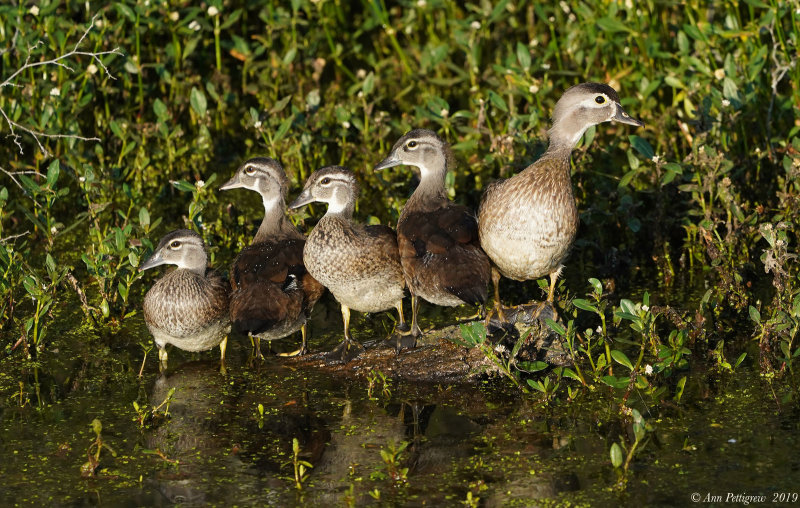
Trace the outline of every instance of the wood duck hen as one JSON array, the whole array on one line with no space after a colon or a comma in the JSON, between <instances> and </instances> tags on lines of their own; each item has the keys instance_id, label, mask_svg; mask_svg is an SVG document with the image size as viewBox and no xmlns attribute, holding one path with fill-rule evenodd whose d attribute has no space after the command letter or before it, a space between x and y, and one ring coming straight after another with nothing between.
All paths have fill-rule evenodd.
<instances>
[{"instance_id":1,"label":"wood duck hen","mask_svg":"<svg viewBox=\"0 0 800 508\"><path fill-rule=\"evenodd\" d=\"M264 217L251 245L242 250L232 264L230 274L232 290L230 305L230 317L235 330L254 338L257 356L261 357L260 340L277 340L300 330L302 334L302 346L295 354L305 354L307 350L307 319L314 305L324 291L324 287L307 272L303 262L304 237L285 216L285 199L288 191L289 181L280 163L271 158L259 157L246 161L220 190L243 188L255 191L261 195L265 211Z\"/></svg>"},{"instance_id":2,"label":"wood duck hen","mask_svg":"<svg viewBox=\"0 0 800 508\"><path fill-rule=\"evenodd\" d=\"M622 107L617 92L605 83L583 83L569 88L557 102L553 114L549 148L541 158L513 177L492 183L484 192L478 212L480 243L494 264L492 273L495 295L495 307L502 320L498 286L500 275L520 281L536 279L549 275L550 281L547 302L552 305L556 282L574 240L579 223L579 219L570 178L570 156L575 145L589 127L608 121L615 121L641 127L644 123L629 116Z\"/></svg>"},{"instance_id":3,"label":"wood duck hen","mask_svg":"<svg viewBox=\"0 0 800 508\"><path fill-rule=\"evenodd\" d=\"M449 200L445 188L445 176L454 159L448 144L430 130L418 129L409 132L398 140L387 157L374 168L380 170L399 165L408 165L417 169L421 181L406 203L399 217L397 232L401 263L412 301L412 333L415 337L421 334L418 324L419 297L439 306L455 306L466 303L483 306L487 296L487 287L490 275L490 261L480 247L475 215L468 209Z\"/></svg>"},{"instance_id":4,"label":"wood duck hen","mask_svg":"<svg viewBox=\"0 0 800 508\"><path fill-rule=\"evenodd\" d=\"M359 187L355 175L345 168L337 166L321 168L310 176L301 194L290 204L290 208L298 208L314 201L323 202L328 205L327 213L321 218L307 238L304 250L305 265L311 275L329 289L341 306L344 324L344 341L331 352L330 357L335 360L348 361L362 352L364 348L351 337L349 332L350 310L365 312L379 312L394 308L399 312L399 323L394 345L399 348L405 345L402 340L406 337L411 338L403 316L402 301L404 295L405 281L401 265L395 232L389 227L382 225L365 226L354 222L353 213L359 192Z\"/></svg>"},{"instance_id":5,"label":"wood duck hen","mask_svg":"<svg viewBox=\"0 0 800 508\"><path fill-rule=\"evenodd\" d=\"M207 270L208 258L204 242L198 234L190 230L180 229L169 233L162 238L152 255L139 267L141 271L165 264L177 265L176 269L168 273L157 281L146 294L143 302L144 320L153 337L158 349L161 369L166 368L168 356L165 345L171 344L180 349L192 352L204 351L219 345L223 363L224 361L228 334L231 328L228 310L230 288L228 283L214 271Z\"/></svg>"}]
</instances>

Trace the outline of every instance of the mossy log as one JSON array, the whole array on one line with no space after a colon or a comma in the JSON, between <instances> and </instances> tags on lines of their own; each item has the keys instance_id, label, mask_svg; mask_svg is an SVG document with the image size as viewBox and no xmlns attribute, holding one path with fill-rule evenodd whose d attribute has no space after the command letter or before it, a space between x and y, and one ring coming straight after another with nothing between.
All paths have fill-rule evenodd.
<instances>
[{"instance_id":1,"label":"mossy log","mask_svg":"<svg viewBox=\"0 0 800 508\"><path fill-rule=\"evenodd\" d=\"M469 383L478 381L499 372L494 362L478 347L467 348L456 343L463 342L459 325L453 325L428 331L418 340L417 347L398 351L387 341L377 341L365 344L366 351L347 363L331 361L325 353L317 353L290 359L289 363L301 368L321 369L342 377L362 377L377 369L394 380L437 383ZM519 361L544 361L553 366L566 366L572 363L560 337L542 321L546 317L555 317L551 307L546 307L543 313L538 305L526 305L503 310L507 321L503 327L495 326L498 322L493 318L490 324L488 341L494 345L494 350L499 358L507 359L517 340L525 337L516 357Z\"/></svg>"}]
</instances>

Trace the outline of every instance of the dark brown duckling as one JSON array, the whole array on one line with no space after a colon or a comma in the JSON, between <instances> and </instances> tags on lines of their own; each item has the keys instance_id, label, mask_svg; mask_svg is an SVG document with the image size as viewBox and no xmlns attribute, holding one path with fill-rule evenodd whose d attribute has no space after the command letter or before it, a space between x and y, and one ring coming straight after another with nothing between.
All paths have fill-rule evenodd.
<instances>
[{"instance_id":1,"label":"dark brown duckling","mask_svg":"<svg viewBox=\"0 0 800 508\"><path fill-rule=\"evenodd\" d=\"M167 344L192 352L204 351L219 345L223 363L227 342L227 335L231 329L228 311L230 289L228 283L214 271L207 270L208 257L204 242L198 234L190 230L180 229L169 233L162 238L154 252L140 267L140 271L166 264L174 264L178 267L159 279L146 293L143 304L144 318L158 348L161 369L166 368L168 355L166 349Z\"/></svg>"},{"instance_id":2,"label":"dark brown duckling","mask_svg":"<svg viewBox=\"0 0 800 508\"><path fill-rule=\"evenodd\" d=\"M230 316L235 330L254 338L257 356L261 357L259 339L276 340L301 330L302 336L302 347L293 354L305 354L307 350L307 319L314 305L324 291L324 287L307 272L303 263L304 237L285 216L285 198L288 191L289 182L281 165L271 158L259 157L246 161L220 190L244 188L258 192L262 197L265 215L251 245L242 250L231 266L231 286Z\"/></svg>"},{"instance_id":3,"label":"dark brown duckling","mask_svg":"<svg viewBox=\"0 0 800 508\"><path fill-rule=\"evenodd\" d=\"M327 213L321 218L307 238L304 250L304 260L309 273L331 291L341 306L344 324L344 341L331 352L330 357L337 360L349 361L363 351L363 347L349 335L350 309L365 312L378 312L396 308L399 315L398 333L394 341L397 348L410 345L401 341L407 336L412 347L413 342L403 316L402 301L404 295L405 281L401 265L395 231L384 225L365 226L355 223L352 217L359 190L355 175L345 168L337 166L321 168L310 176L301 194L290 204L290 208L297 208L315 201L328 203Z\"/></svg>"},{"instance_id":4,"label":"dark brown duckling","mask_svg":"<svg viewBox=\"0 0 800 508\"><path fill-rule=\"evenodd\" d=\"M482 306L486 300L490 269L489 259L480 247L475 215L466 207L454 204L447 197L444 183L447 170L453 158L449 145L430 130L416 129L406 134L397 141L388 157L374 168L380 170L399 165L408 165L418 168L421 182L403 208L398 222L397 233L402 266L412 301L412 335L421 335L417 319L419 297L440 306L455 306L466 303Z\"/></svg>"},{"instance_id":5,"label":"dark brown duckling","mask_svg":"<svg viewBox=\"0 0 800 508\"><path fill-rule=\"evenodd\" d=\"M517 280L530 280L549 275L550 283L547 301L552 307L556 282L574 240L579 220L570 177L570 155L576 143L589 127L607 121L614 121L642 127L644 122L631 118L622 108L617 91L604 83L583 83L570 88L564 93L555 106L548 150L541 158L514 177L492 183L484 192L478 214L481 245L494 264L492 275L495 293L495 306L502 320L498 286L500 275Z\"/></svg>"}]
</instances>

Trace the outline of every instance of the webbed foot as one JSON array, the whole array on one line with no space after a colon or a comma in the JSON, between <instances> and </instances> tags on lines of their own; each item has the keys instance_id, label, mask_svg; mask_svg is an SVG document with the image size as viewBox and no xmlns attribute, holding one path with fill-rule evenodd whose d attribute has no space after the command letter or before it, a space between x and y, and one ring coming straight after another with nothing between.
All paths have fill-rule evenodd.
<instances>
[{"instance_id":1,"label":"webbed foot","mask_svg":"<svg viewBox=\"0 0 800 508\"><path fill-rule=\"evenodd\" d=\"M326 360L329 365L344 363L348 363L365 351L364 347L356 341L349 339L345 339L330 352L325 355Z\"/></svg>"}]
</instances>

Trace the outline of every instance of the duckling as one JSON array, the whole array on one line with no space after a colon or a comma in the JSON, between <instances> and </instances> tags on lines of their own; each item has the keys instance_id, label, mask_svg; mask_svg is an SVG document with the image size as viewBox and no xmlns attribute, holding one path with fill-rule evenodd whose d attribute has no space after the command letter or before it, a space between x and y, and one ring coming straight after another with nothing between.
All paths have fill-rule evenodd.
<instances>
[{"instance_id":1,"label":"duckling","mask_svg":"<svg viewBox=\"0 0 800 508\"><path fill-rule=\"evenodd\" d=\"M570 155L576 143L590 126L609 121L615 121L641 127L644 123L629 116L622 107L617 92L605 83L583 83L569 88L557 102L553 114L549 148L542 157L518 174L508 179L495 182L485 189L478 212L480 244L493 262L492 278L494 285L495 307L499 317L503 318L499 295L500 275L520 281L536 279L548 275L550 279L547 303L552 307L556 282L574 240L579 223L579 219L570 178Z\"/></svg>"},{"instance_id":2,"label":"duckling","mask_svg":"<svg viewBox=\"0 0 800 508\"><path fill-rule=\"evenodd\" d=\"M448 144L430 130L416 129L407 133L396 142L391 152L374 170L380 170L399 165L414 166L420 175L420 183L406 203L399 217L397 232L401 263L412 301L412 335L418 337L421 333L418 323L419 298L439 306L455 306L465 303L483 306L487 296L487 287L490 274L490 261L479 245L476 216L464 206L454 204L448 199L444 183L446 174L454 159Z\"/></svg>"},{"instance_id":3,"label":"duckling","mask_svg":"<svg viewBox=\"0 0 800 508\"><path fill-rule=\"evenodd\" d=\"M230 301L230 314L234 329L253 338L257 357L261 358L260 340L277 340L300 330L302 334L302 347L292 354L307 354L307 319L314 305L324 291L324 287L308 273L303 263L304 237L285 216L285 199L288 191L289 181L280 163L273 159L265 157L257 157L247 161L239 167L235 174L220 190L243 188L256 191L262 196L265 214L251 245L242 250L233 262L230 273L232 290Z\"/></svg>"},{"instance_id":4,"label":"duckling","mask_svg":"<svg viewBox=\"0 0 800 508\"><path fill-rule=\"evenodd\" d=\"M207 350L219 345L222 359L224 363L228 334L231 328L228 310L230 286L215 272L207 270L208 255L203 240L197 233L186 229L171 231L162 238L154 252L140 267L140 271L166 264L173 264L179 267L158 280L146 294L143 302L144 320L158 348L161 371L166 368L168 356L166 349L167 344L192 352Z\"/></svg>"},{"instance_id":5,"label":"duckling","mask_svg":"<svg viewBox=\"0 0 800 508\"><path fill-rule=\"evenodd\" d=\"M399 313L399 323L395 343L398 349L408 344L402 340L409 329L404 320L402 304L405 282L400 260L395 232L389 227L382 225L363 226L354 222L352 217L359 190L355 175L347 169L339 166L329 166L314 172L309 178L302 192L288 207L294 209L315 201L327 203L328 209L308 237L304 249L304 260L309 273L331 291L341 306L344 324L344 341L331 352L331 358L348 361L362 352L364 348L349 335L350 309L365 312L380 312L394 307Z\"/></svg>"}]
</instances>

